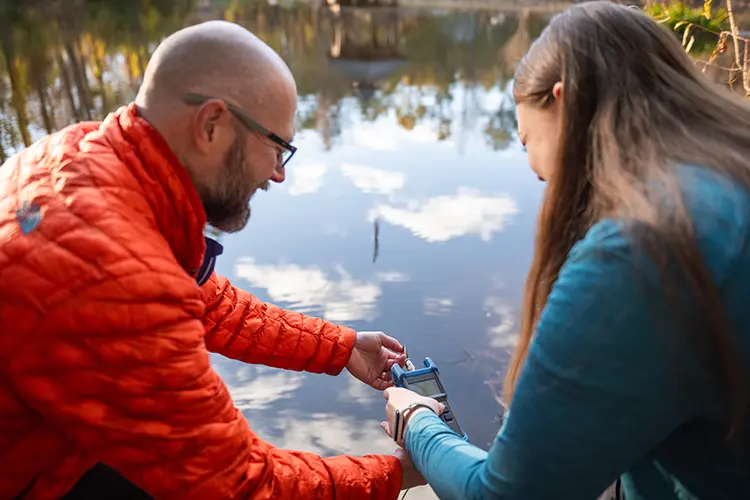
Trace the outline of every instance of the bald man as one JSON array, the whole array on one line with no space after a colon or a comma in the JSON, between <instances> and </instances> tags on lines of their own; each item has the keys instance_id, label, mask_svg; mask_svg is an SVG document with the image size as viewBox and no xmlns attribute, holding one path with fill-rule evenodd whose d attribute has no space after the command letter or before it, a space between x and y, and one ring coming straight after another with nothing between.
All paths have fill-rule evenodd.
<instances>
[{"instance_id":1,"label":"bald man","mask_svg":"<svg viewBox=\"0 0 750 500\"><path fill-rule=\"evenodd\" d=\"M250 200L257 191L284 180L286 163L291 158L297 97L293 77L279 56L244 28L226 22L209 22L182 30L165 39L154 54L135 102L114 112L101 123L81 123L52 134L11 158L0 171L0 498L119 498L213 499L234 498L272 499L396 498L401 488L422 482L405 455L322 458L313 454L277 449L257 437L232 402L226 386L210 366L209 351L249 363L334 375L344 370L379 390L390 386L389 367L405 361L401 344L382 333L363 333L263 303L212 271L222 246L202 234L207 223L228 232L240 231L248 222Z\"/></svg>"}]
</instances>

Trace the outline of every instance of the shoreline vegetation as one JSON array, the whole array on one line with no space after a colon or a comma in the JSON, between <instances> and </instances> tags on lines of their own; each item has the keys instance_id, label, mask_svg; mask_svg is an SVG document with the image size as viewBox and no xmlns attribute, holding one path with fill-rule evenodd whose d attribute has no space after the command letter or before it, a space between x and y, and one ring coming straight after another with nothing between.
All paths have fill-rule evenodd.
<instances>
[{"instance_id":1,"label":"shoreline vegetation","mask_svg":"<svg viewBox=\"0 0 750 500\"><path fill-rule=\"evenodd\" d=\"M726 0L723 7L716 8L713 4L713 0L705 0L702 7L692 7L680 1L667 3L663 2L647 2L644 9L653 19L668 26L680 39L684 49L695 58L696 64L701 65L703 72L723 81L733 89L744 94L750 99L750 32L742 31L738 26L732 0Z\"/></svg>"}]
</instances>

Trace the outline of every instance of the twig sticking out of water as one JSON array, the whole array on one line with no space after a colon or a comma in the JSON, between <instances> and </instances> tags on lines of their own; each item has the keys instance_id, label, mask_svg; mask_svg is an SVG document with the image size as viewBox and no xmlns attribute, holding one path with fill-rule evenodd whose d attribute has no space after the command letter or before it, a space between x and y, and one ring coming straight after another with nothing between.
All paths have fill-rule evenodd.
<instances>
[{"instance_id":1,"label":"twig sticking out of water","mask_svg":"<svg viewBox=\"0 0 750 500\"><path fill-rule=\"evenodd\" d=\"M377 259L379 251L379 219L375 219L374 222L374 246L373 259L373 263L375 263Z\"/></svg>"}]
</instances>

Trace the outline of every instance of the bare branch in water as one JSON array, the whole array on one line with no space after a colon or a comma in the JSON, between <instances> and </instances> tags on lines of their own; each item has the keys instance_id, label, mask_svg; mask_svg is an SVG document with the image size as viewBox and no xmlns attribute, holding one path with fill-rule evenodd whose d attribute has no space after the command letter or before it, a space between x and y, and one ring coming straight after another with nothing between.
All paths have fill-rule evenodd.
<instances>
[{"instance_id":1,"label":"bare branch in water","mask_svg":"<svg viewBox=\"0 0 750 500\"><path fill-rule=\"evenodd\" d=\"M745 57L744 62L742 59L739 42L740 42L739 34L735 20L732 5L732 0L726 0L728 16L733 42L735 57L735 64L738 70L742 73L743 79L743 85L746 95L750 96L750 77L748 77L748 72L747 49L745 52ZM747 39L743 38L747 47Z\"/></svg>"}]
</instances>

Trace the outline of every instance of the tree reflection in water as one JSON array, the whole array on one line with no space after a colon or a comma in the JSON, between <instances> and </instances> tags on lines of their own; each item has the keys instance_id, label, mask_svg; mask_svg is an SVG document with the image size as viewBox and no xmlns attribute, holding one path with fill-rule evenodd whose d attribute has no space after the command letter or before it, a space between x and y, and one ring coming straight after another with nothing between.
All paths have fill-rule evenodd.
<instances>
[{"instance_id":1,"label":"tree reflection in water","mask_svg":"<svg viewBox=\"0 0 750 500\"><path fill-rule=\"evenodd\" d=\"M126 3L113 0L10 0L0 4L0 41L3 47L0 70L0 161L43 135L77 121L103 118L106 114L133 99L149 57L162 37L186 25L210 19L225 19L245 25L285 57L297 79L300 96L299 128L317 130L327 149L332 148L346 121L344 106L358 110L369 122L392 112L398 125L409 131L423 121L436 121L436 139L445 140L482 119L485 138L497 150L506 148L515 134L515 111L508 97L491 110L481 104L485 92L499 87L507 97L513 66L548 20L549 14L528 9L503 12L486 11L445 13L411 9L326 6L324 2L278 2L280 6L257 1L134 0ZM457 83L466 87L461 103L453 100Z\"/></svg>"}]
</instances>

